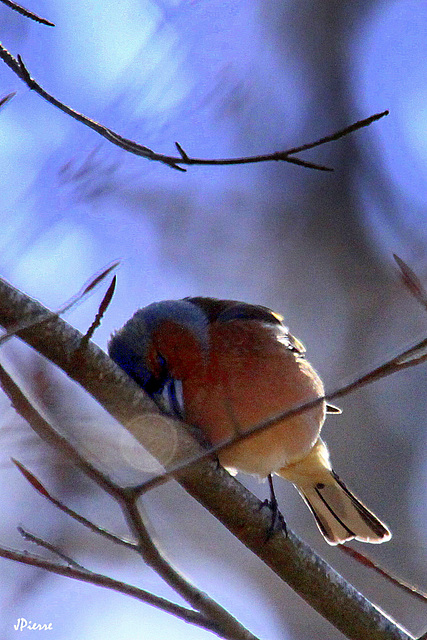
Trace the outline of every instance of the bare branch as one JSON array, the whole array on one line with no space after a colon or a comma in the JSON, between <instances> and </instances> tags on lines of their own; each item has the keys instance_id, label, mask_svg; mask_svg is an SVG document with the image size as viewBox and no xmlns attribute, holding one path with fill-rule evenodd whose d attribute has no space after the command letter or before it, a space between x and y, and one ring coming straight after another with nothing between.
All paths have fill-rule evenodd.
<instances>
[{"instance_id":1,"label":"bare branch","mask_svg":"<svg viewBox=\"0 0 427 640\"><path fill-rule=\"evenodd\" d=\"M427 594L423 592L407 582L393 576L370 558L356 550L346 544L341 544L336 547L355 559L361 564L374 570L390 582L402 589L411 595L417 598L425 603L427 600Z\"/></svg>"},{"instance_id":2,"label":"bare branch","mask_svg":"<svg viewBox=\"0 0 427 640\"><path fill-rule=\"evenodd\" d=\"M62 315L78 304L102 282L109 273L119 265L119 261L115 261L100 272L91 277L89 281L84 284L82 288L55 311L51 313L54 316ZM26 319L9 328L0 338L0 345L14 335L23 329L33 326L47 319L46 317L40 318L36 316L30 320ZM114 288L111 284L104 299L107 299L108 295L113 294ZM109 291L112 287L113 291ZM109 300L107 306L108 308Z\"/></svg>"},{"instance_id":3,"label":"bare branch","mask_svg":"<svg viewBox=\"0 0 427 640\"><path fill-rule=\"evenodd\" d=\"M36 536L25 530L21 526L17 527L18 531L24 539L34 543L39 546L46 549L52 553L56 555L66 562L70 567L90 573L90 571L72 559L67 555L60 551L57 547L50 543Z\"/></svg>"},{"instance_id":4,"label":"bare branch","mask_svg":"<svg viewBox=\"0 0 427 640\"><path fill-rule=\"evenodd\" d=\"M12 461L33 487L35 489L55 506L62 511L93 532L98 534L117 544L119 544L131 549L134 550L137 545L133 542L120 537L95 524L65 505L60 501L52 496L37 478L20 462L12 458Z\"/></svg>"},{"instance_id":5,"label":"bare branch","mask_svg":"<svg viewBox=\"0 0 427 640\"><path fill-rule=\"evenodd\" d=\"M188 160L189 158L188 154L185 152L181 145L177 142L175 142L175 146L176 146L180 155L183 160Z\"/></svg>"},{"instance_id":6,"label":"bare branch","mask_svg":"<svg viewBox=\"0 0 427 640\"><path fill-rule=\"evenodd\" d=\"M328 167L294 157L296 153L330 142L366 126L388 114L387 110L357 122L337 132L310 143L283 151L253 156L221 159L205 159L189 157L179 143L175 143L180 155L172 156L158 153L147 147L129 139L125 138L108 128L78 112L69 107L44 90L30 75L20 56L15 59L5 48L0 45L0 57L25 84L48 102L62 111L95 131L113 144L133 154L155 161L161 162L176 170L186 171L181 165L208 165L212 166L237 165L273 161L283 161L309 168L325 171L333 171Z\"/></svg>"},{"instance_id":7,"label":"bare branch","mask_svg":"<svg viewBox=\"0 0 427 640\"><path fill-rule=\"evenodd\" d=\"M270 516L261 509L261 502L212 460L202 460L188 468L176 473L177 480L189 493L212 513L239 539L314 608L351 639L357 640L368 637L372 640L409 640L410 636L359 593L289 530L287 538L278 533L265 543L266 533L270 525ZM60 318L52 318L49 310L0 279L0 322L5 328L28 317L46 315L46 322L20 332L19 337L63 369L72 378L81 384L98 402L127 428L149 451L153 451L153 441L140 425L149 425L147 417L155 418L159 413L155 403L103 352L91 342L85 352L84 366L74 367L72 355L81 342L81 335ZM176 430L176 453L169 462L174 463L194 457L200 451L200 447L181 424L164 417Z\"/></svg>"},{"instance_id":8,"label":"bare branch","mask_svg":"<svg viewBox=\"0 0 427 640\"><path fill-rule=\"evenodd\" d=\"M43 18L23 7L15 2L11 0L0 0L4 4L22 15L31 19L39 23L49 26L55 26L53 23Z\"/></svg>"},{"instance_id":9,"label":"bare branch","mask_svg":"<svg viewBox=\"0 0 427 640\"><path fill-rule=\"evenodd\" d=\"M99 306L99 308L94 320L85 335L83 336L80 347L82 349L86 347L90 339L92 338L95 331L100 325L103 317L111 301L114 294L116 283L116 276L114 276Z\"/></svg>"},{"instance_id":10,"label":"bare branch","mask_svg":"<svg viewBox=\"0 0 427 640\"><path fill-rule=\"evenodd\" d=\"M295 154L324 144L336 140L364 127L368 126L377 120L389 115L389 111L385 110L369 117L358 121L332 134L319 139L315 142L302 145L298 147L295 147L287 151L287 153Z\"/></svg>"},{"instance_id":11,"label":"bare branch","mask_svg":"<svg viewBox=\"0 0 427 640\"><path fill-rule=\"evenodd\" d=\"M217 627L208 620L199 612L190 610L144 590L139 588L101 574L79 570L75 568L56 563L28 554L0 547L0 557L16 561L31 566L42 568L52 573L111 589L137 599L174 615L186 621L217 633Z\"/></svg>"},{"instance_id":12,"label":"bare branch","mask_svg":"<svg viewBox=\"0 0 427 640\"><path fill-rule=\"evenodd\" d=\"M184 578L164 557L159 551L150 536L136 506L138 495L131 489L123 489L115 484L83 458L74 447L61 436L56 431L39 413L29 401L3 368L0 365L0 383L11 401L16 411L25 418L36 433L46 441L57 448L79 467L86 474L119 503L131 529L137 540L137 544L133 546L134 550L140 554L146 563L160 575L162 579L184 598L189 604L202 613L210 620L215 622L218 634L225 638L231 637L235 640L258 640L241 625L224 609ZM20 469L39 492L46 496L47 492L41 484L21 467Z\"/></svg>"},{"instance_id":13,"label":"bare branch","mask_svg":"<svg viewBox=\"0 0 427 640\"><path fill-rule=\"evenodd\" d=\"M49 424L28 400L16 384L0 364L0 384L17 412L20 415L26 420L34 431L46 442L60 451L72 462L77 466L90 478L111 495L115 497L117 493L117 488L108 477L103 474L92 465L62 436ZM38 492L42 492L39 487Z\"/></svg>"},{"instance_id":14,"label":"bare branch","mask_svg":"<svg viewBox=\"0 0 427 640\"><path fill-rule=\"evenodd\" d=\"M79 293L75 296L62 308L62 312L69 309L71 305L73 305L82 298L90 292L105 279L105 277L113 271L120 263L119 261L115 261L107 267L100 273L93 276L90 280Z\"/></svg>"},{"instance_id":15,"label":"bare branch","mask_svg":"<svg viewBox=\"0 0 427 640\"><path fill-rule=\"evenodd\" d=\"M16 94L16 92L11 92L0 99L0 108L1 108L7 104Z\"/></svg>"},{"instance_id":16,"label":"bare branch","mask_svg":"<svg viewBox=\"0 0 427 640\"><path fill-rule=\"evenodd\" d=\"M410 267L400 258L396 254L392 254L399 267L401 272L402 280L404 284L415 298L417 299L419 303L427 309L427 292L419 279Z\"/></svg>"}]
</instances>

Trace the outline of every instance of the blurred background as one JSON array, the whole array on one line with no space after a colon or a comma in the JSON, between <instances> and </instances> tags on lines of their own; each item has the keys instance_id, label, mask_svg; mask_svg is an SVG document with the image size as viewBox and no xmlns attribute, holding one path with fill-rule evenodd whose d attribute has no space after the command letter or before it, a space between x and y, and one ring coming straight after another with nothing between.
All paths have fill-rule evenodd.
<instances>
[{"instance_id":1,"label":"blurred background","mask_svg":"<svg viewBox=\"0 0 427 640\"><path fill-rule=\"evenodd\" d=\"M402 286L392 253L407 261L427 287L427 4L421 0L243 0L74 0L26 0L26 6L57 24L55 28L39 25L0 5L1 42L15 55L20 53L31 74L55 97L125 136L164 153L174 154L176 139L191 156L224 157L273 152L309 142L386 108L391 115L348 137L306 153L305 159L335 167L330 175L284 163L223 167L191 167L186 174L123 152L31 93L5 65L0 63L0 97L14 90L18 95L0 111L0 275L55 310L112 260L120 260L116 293L94 341L105 350L109 336L139 308L155 300L197 295L235 298L272 307L283 314L292 332L305 343L310 359L332 391L426 336L427 314ZM332 453L335 468L350 486L393 530L392 541L379 547L357 546L396 574L427 590L427 491L426 365L392 376L341 400L342 416L329 416L323 431ZM164 553L189 577L264 640L326 638L336 640L343 636L311 609L174 482L149 492L143 507ZM167 597L176 598L154 574L126 552L88 533L37 495L9 461L13 455L35 472L55 496L101 525L125 536L126 527L115 505L35 437L2 396L0 479L2 511L1 544L41 553L17 534L18 524L51 541L87 567L133 583ZM0 565L0 631L6 640L17 635L12 626L19 617L53 626L55 640L112 638L199 639L213 636L127 597L1 560ZM145 478L126 462L119 429L79 388L15 339L3 346L1 360L54 423L114 476ZM292 486L277 481L276 488L287 523L363 593L417 636L427 628L427 608L324 543L309 512ZM65 317L84 332L92 321L107 284ZM267 497L267 486L247 477L238 478L261 498Z\"/></svg>"}]
</instances>

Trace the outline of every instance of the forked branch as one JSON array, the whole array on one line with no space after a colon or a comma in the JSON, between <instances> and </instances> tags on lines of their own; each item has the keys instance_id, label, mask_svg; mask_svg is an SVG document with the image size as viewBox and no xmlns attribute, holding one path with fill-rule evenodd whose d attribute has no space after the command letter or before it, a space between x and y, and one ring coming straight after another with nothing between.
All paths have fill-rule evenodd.
<instances>
[{"instance_id":1,"label":"forked branch","mask_svg":"<svg viewBox=\"0 0 427 640\"><path fill-rule=\"evenodd\" d=\"M24 83L51 104L93 130L113 144L131 153L151 160L160 162L180 171L187 171L182 165L237 165L273 161L283 161L309 168L325 171L332 171L331 168L304 160L294 155L338 139L370 124L388 114L387 110L370 116L332 134L310 143L282 151L259 155L233 158L213 159L191 158L179 143L175 143L180 156L175 156L158 153L146 146L124 137L101 124L76 111L63 103L43 89L29 73L20 56L15 59L9 51L0 44L0 57Z\"/></svg>"},{"instance_id":2,"label":"forked branch","mask_svg":"<svg viewBox=\"0 0 427 640\"><path fill-rule=\"evenodd\" d=\"M216 627L208 622L203 615L196 611L192 611L149 592L102 574L80 570L76 568L53 562L27 553L14 551L6 548L0 547L0 557L22 563L30 566L42 568L50 572L114 590L121 593L128 595L168 612L188 622L216 631Z\"/></svg>"},{"instance_id":3,"label":"forked branch","mask_svg":"<svg viewBox=\"0 0 427 640\"><path fill-rule=\"evenodd\" d=\"M136 544L126 544L127 548L139 554L148 565L200 614L196 619L198 625L203 626L202 621L206 622L206 628L214 631L223 638L237 640L258 640L224 609L203 592L199 590L181 575L165 558L160 552L150 536L147 530L136 505L137 495L134 491L122 488L113 482L82 457L80 453L53 428L29 401L5 370L0 365L0 383L15 409L28 423L39 436L49 444L55 447L118 502L136 540ZM83 568L67 557L49 543L24 531L25 537L59 555L78 572L69 577L79 577ZM39 481L18 462L18 467L36 489L54 502ZM194 622L193 611L181 607L179 616L189 622ZM90 522L92 532L101 533L100 528ZM168 610L163 605L165 601L157 601L156 606ZM109 538L117 542L116 538L110 534ZM84 569L87 574L94 575L89 570ZM78 518L83 524L87 523ZM110 588L114 588L109 581ZM102 584L98 581L94 584Z\"/></svg>"},{"instance_id":4,"label":"forked branch","mask_svg":"<svg viewBox=\"0 0 427 640\"><path fill-rule=\"evenodd\" d=\"M373 640L409 640L410 636L359 593L288 529L288 537L279 534L274 536L266 543L265 538L270 525L270 516L260 508L261 502L213 461L204 459L173 474L188 492L211 512L237 537L314 608L352 640L368 637ZM6 329L26 319L45 317L45 321L20 331L18 336L63 369L72 378L81 384L98 402L127 428L150 452L153 442L150 437L145 441L145 431L139 427L159 415L157 408L147 395L116 366L107 355L90 342L77 363L73 355L81 343L82 335L48 310L0 279L0 322ZM170 419L169 423L176 431L176 455L172 465L194 458L200 452L200 448L183 425Z\"/></svg>"}]
</instances>

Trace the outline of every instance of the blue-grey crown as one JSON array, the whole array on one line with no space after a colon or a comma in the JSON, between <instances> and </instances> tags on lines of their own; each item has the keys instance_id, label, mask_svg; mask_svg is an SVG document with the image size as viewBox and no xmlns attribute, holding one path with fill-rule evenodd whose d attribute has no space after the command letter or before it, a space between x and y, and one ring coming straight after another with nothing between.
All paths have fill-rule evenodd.
<instances>
[{"instance_id":1,"label":"blue-grey crown","mask_svg":"<svg viewBox=\"0 0 427 640\"><path fill-rule=\"evenodd\" d=\"M198 339L203 350L208 348L208 320L206 314L197 306L186 300L168 300L151 304L137 311L125 325L113 335L109 342L108 351L111 358L151 395L158 393L160 388L165 384L166 370L164 374L164 378L154 379L151 372L145 364L152 333L164 320L171 320L191 330Z\"/></svg>"}]
</instances>

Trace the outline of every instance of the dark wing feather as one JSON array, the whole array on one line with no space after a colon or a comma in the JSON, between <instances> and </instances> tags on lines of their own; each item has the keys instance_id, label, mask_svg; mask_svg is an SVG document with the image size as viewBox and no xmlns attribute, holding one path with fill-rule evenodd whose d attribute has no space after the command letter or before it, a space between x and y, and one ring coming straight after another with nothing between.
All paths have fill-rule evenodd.
<instances>
[{"instance_id":1,"label":"dark wing feather","mask_svg":"<svg viewBox=\"0 0 427 640\"><path fill-rule=\"evenodd\" d=\"M221 300L213 298L203 297L189 297L184 299L201 308L208 318L209 322L226 322L238 319L255 320L270 324L281 325L282 323L281 317L270 309L266 307L258 305L254 305L234 300Z\"/></svg>"}]
</instances>

